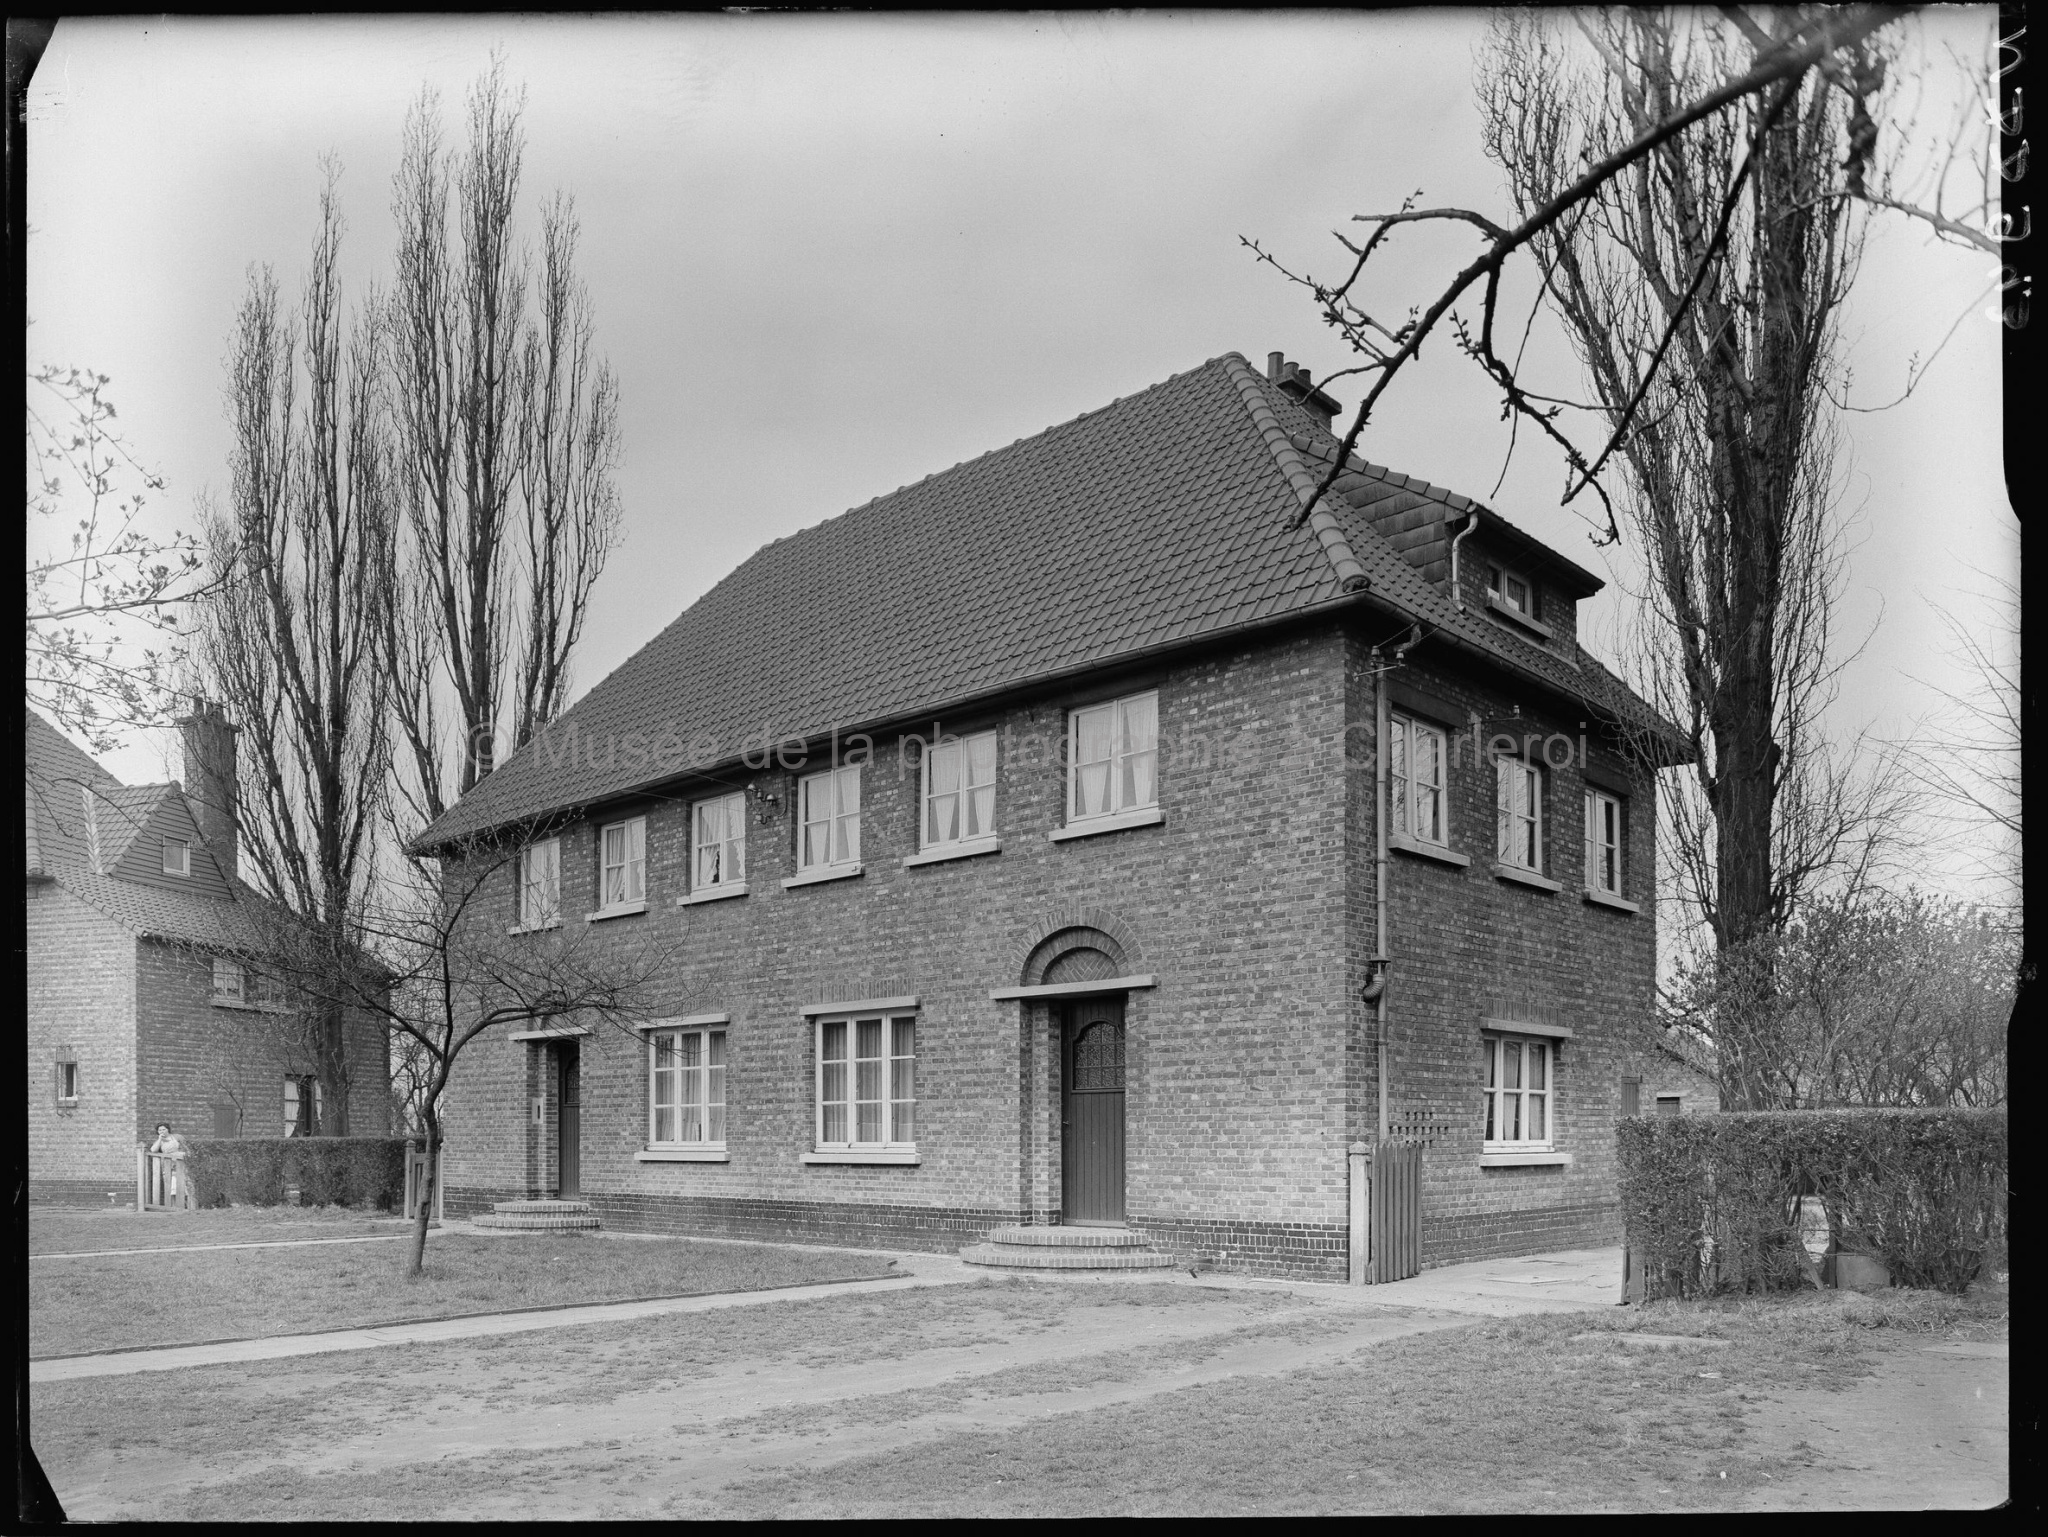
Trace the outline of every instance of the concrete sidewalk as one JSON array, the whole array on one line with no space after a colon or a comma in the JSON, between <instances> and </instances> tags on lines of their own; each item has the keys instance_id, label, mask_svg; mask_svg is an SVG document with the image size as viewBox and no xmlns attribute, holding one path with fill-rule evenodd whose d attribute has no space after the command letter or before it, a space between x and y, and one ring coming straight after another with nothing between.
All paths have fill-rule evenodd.
<instances>
[{"instance_id":1,"label":"concrete sidewalk","mask_svg":"<svg viewBox=\"0 0 2048 1537\"><path fill-rule=\"evenodd\" d=\"M924 1266L905 1264L903 1275L864 1280L505 1313L475 1315L372 1327L30 1361L30 1384L320 1354L580 1326L767 1303L958 1283L978 1278L962 1263L933 1256L916 1257L940 1262Z\"/></svg>"}]
</instances>

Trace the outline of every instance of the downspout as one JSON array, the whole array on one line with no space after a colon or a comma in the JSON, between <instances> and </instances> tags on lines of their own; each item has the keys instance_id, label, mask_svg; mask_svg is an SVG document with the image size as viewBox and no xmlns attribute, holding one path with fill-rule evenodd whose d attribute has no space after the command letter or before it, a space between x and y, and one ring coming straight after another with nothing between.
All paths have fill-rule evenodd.
<instances>
[{"instance_id":1,"label":"downspout","mask_svg":"<svg viewBox=\"0 0 2048 1537\"><path fill-rule=\"evenodd\" d=\"M1376 1007L1377 1138L1384 1143L1389 1131L1387 1024L1387 975L1390 964L1387 911L1388 895L1390 783L1390 704L1386 676L1424 638L1420 624L1414 626L1383 667L1378 646L1370 652L1375 681L1376 881L1376 946L1371 975L1361 996Z\"/></svg>"},{"instance_id":2,"label":"downspout","mask_svg":"<svg viewBox=\"0 0 2048 1537\"><path fill-rule=\"evenodd\" d=\"M1454 606L1462 608L1462 593L1459 576L1459 544L1478 527L1480 520L1478 511L1474 510L1464 528L1452 539L1450 547L1450 583L1451 595Z\"/></svg>"}]
</instances>

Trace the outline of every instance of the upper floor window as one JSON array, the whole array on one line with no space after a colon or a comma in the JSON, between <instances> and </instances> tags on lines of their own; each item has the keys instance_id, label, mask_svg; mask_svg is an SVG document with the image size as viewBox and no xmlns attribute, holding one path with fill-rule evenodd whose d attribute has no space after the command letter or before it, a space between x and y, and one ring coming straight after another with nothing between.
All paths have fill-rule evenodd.
<instances>
[{"instance_id":1,"label":"upper floor window","mask_svg":"<svg viewBox=\"0 0 2048 1537\"><path fill-rule=\"evenodd\" d=\"M167 837L162 840L161 868L164 874L179 876L189 876L191 872L189 841Z\"/></svg>"},{"instance_id":2,"label":"upper floor window","mask_svg":"<svg viewBox=\"0 0 2048 1537\"><path fill-rule=\"evenodd\" d=\"M57 1102L61 1104L75 1104L79 1096L79 1077L78 1062L71 1058L57 1060L55 1067L55 1091Z\"/></svg>"},{"instance_id":3,"label":"upper floor window","mask_svg":"<svg viewBox=\"0 0 2048 1537\"><path fill-rule=\"evenodd\" d=\"M1442 730L1397 713L1391 719L1392 827L1398 834L1441 846L1448 843L1445 797L1446 736Z\"/></svg>"},{"instance_id":4,"label":"upper floor window","mask_svg":"<svg viewBox=\"0 0 2048 1537\"><path fill-rule=\"evenodd\" d=\"M995 772L997 751L996 733L992 731L933 744L925 753L922 846L927 849L993 837L994 833Z\"/></svg>"},{"instance_id":5,"label":"upper floor window","mask_svg":"<svg viewBox=\"0 0 2048 1537\"><path fill-rule=\"evenodd\" d=\"M638 817L604 826L601 831L600 910L612 910L645 904L646 818Z\"/></svg>"},{"instance_id":6,"label":"upper floor window","mask_svg":"<svg viewBox=\"0 0 2048 1537\"><path fill-rule=\"evenodd\" d=\"M817 1144L820 1150L913 1148L916 1140L915 1017L888 1017L821 1019L817 1022Z\"/></svg>"},{"instance_id":7,"label":"upper floor window","mask_svg":"<svg viewBox=\"0 0 2048 1537\"><path fill-rule=\"evenodd\" d=\"M524 930L558 926L560 919L560 852L558 839L551 838L530 845L519 852L516 864L518 887L518 926Z\"/></svg>"},{"instance_id":8,"label":"upper floor window","mask_svg":"<svg viewBox=\"0 0 2048 1537\"><path fill-rule=\"evenodd\" d=\"M860 765L854 764L805 777L800 784L800 826L799 869L806 871L860 862L860 812L861 794Z\"/></svg>"},{"instance_id":9,"label":"upper floor window","mask_svg":"<svg viewBox=\"0 0 2048 1537\"><path fill-rule=\"evenodd\" d=\"M692 809L693 892L745 883L745 797L740 792L696 802Z\"/></svg>"},{"instance_id":10,"label":"upper floor window","mask_svg":"<svg viewBox=\"0 0 2048 1537\"><path fill-rule=\"evenodd\" d=\"M1542 770L1536 766L1508 756L1497 759L1497 858L1504 864L1540 874L1543 867L1543 813Z\"/></svg>"},{"instance_id":11,"label":"upper floor window","mask_svg":"<svg viewBox=\"0 0 2048 1537\"><path fill-rule=\"evenodd\" d=\"M1157 805L1157 692L1152 691L1071 713L1069 747L1069 822L1139 810Z\"/></svg>"},{"instance_id":12,"label":"upper floor window","mask_svg":"<svg viewBox=\"0 0 2048 1537\"><path fill-rule=\"evenodd\" d=\"M285 988L279 979L236 961L217 958L212 961L212 990L215 1003L266 1009L282 1009L288 1006Z\"/></svg>"},{"instance_id":13,"label":"upper floor window","mask_svg":"<svg viewBox=\"0 0 2048 1537\"><path fill-rule=\"evenodd\" d=\"M725 1029L667 1029L650 1032L649 1146L723 1146L726 1140Z\"/></svg>"},{"instance_id":14,"label":"upper floor window","mask_svg":"<svg viewBox=\"0 0 2048 1537\"><path fill-rule=\"evenodd\" d=\"M1621 805L1617 796L1589 787L1585 793L1585 883L1588 890L1619 895L1621 888L1620 835L1621 831Z\"/></svg>"},{"instance_id":15,"label":"upper floor window","mask_svg":"<svg viewBox=\"0 0 2048 1537\"><path fill-rule=\"evenodd\" d=\"M1492 1150L1548 1148L1552 1137L1551 1097L1553 1069L1550 1041L1510 1037L1488 1037L1481 1040L1484 1057L1484 1147Z\"/></svg>"},{"instance_id":16,"label":"upper floor window","mask_svg":"<svg viewBox=\"0 0 2048 1537\"><path fill-rule=\"evenodd\" d=\"M1499 565L1488 565L1488 597L1515 614L1531 620L1540 620L1538 593L1534 585L1518 573Z\"/></svg>"}]
</instances>

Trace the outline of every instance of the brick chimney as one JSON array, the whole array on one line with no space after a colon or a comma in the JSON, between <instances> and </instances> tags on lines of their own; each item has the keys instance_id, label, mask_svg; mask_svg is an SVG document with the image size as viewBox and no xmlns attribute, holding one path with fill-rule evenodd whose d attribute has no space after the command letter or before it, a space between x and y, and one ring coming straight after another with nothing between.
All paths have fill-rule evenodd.
<instances>
[{"instance_id":1,"label":"brick chimney","mask_svg":"<svg viewBox=\"0 0 2048 1537\"><path fill-rule=\"evenodd\" d=\"M1309 371L1286 360L1283 353L1275 351L1268 355L1268 379L1319 419L1327 430L1331 427L1340 405L1335 399L1313 385Z\"/></svg>"},{"instance_id":2,"label":"brick chimney","mask_svg":"<svg viewBox=\"0 0 2048 1537\"><path fill-rule=\"evenodd\" d=\"M229 723L219 704L199 699L191 714L176 720L183 739L183 789L193 806L200 832L228 878L238 872L239 822L237 791L237 727Z\"/></svg>"}]
</instances>

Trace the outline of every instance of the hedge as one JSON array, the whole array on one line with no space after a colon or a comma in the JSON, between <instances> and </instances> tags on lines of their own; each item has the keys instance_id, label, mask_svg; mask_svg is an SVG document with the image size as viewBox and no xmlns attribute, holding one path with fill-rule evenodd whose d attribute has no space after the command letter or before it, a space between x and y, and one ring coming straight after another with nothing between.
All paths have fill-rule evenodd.
<instances>
[{"instance_id":1,"label":"hedge","mask_svg":"<svg viewBox=\"0 0 2048 1537\"><path fill-rule=\"evenodd\" d=\"M201 1207L234 1204L268 1205L284 1203L287 1189L297 1187L303 1204L399 1209L403 1201L406 1140L380 1137L193 1139L188 1142L187 1171L192 1183L195 1203Z\"/></svg>"},{"instance_id":2,"label":"hedge","mask_svg":"<svg viewBox=\"0 0 2048 1537\"><path fill-rule=\"evenodd\" d=\"M1795 1225L1801 1196L1818 1196L1825 1205L1837 1250L1876 1255L1897 1284L1961 1293L1986 1265L2003 1259L2007 1238L2008 1126L2003 1108L1757 1112L1627 1118L1619 1123L1620 1198L1626 1243L1641 1265L1645 1297L1786 1290L1817 1283Z\"/></svg>"}]
</instances>

